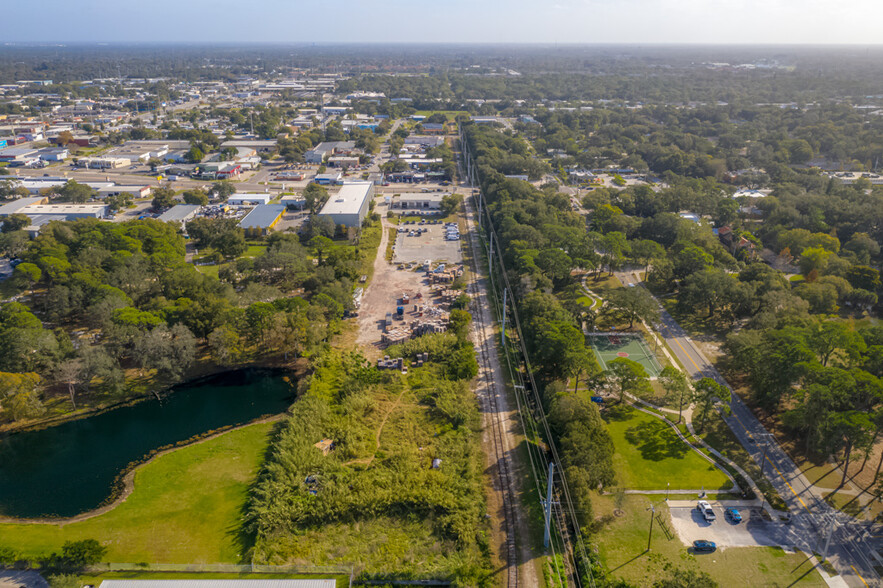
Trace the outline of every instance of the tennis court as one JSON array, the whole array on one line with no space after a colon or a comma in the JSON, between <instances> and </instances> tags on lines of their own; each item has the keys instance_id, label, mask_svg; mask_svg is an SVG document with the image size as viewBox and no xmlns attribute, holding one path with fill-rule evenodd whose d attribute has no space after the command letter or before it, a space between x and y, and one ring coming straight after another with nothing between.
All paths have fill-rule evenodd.
<instances>
[{"instance_id":1,"label":"tennis court","mask_svg":"<svg viewBox=\"0 0 883 588\"><path fill-rule=\"evenodd\" d=\"M605 370L609 369L609 363L618 357L624 357L637 362L643 366L650 377L657 377L661 371L661 367L652 349L647 343L642 335L638 333L596 333L588 337L601 368Z\"/></svg>"}]
</instances>

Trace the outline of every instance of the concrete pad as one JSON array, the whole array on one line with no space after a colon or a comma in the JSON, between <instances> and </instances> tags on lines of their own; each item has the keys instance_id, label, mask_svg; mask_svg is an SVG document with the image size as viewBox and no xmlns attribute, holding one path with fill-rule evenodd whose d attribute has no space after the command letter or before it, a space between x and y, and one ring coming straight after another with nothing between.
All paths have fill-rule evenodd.
<instances>
[{"instance_id":1,"label":"concrete pad","mask_svg":"<svg viewBox=\"0 0 883 588\"><path fill-rule=\"evenodd\" d=\"M722 508L712 506L718 519L711 523L706 522L699 511L693 505L689 507L670 507L672 526L684 545L689 546L696 540L707 540L715 542L719 548L736 547L781 546L779 525L765 521L758 515L748 510L739 510L743 517L743 522L736 524L727 519Z\"/></svg>"}]
</instances>

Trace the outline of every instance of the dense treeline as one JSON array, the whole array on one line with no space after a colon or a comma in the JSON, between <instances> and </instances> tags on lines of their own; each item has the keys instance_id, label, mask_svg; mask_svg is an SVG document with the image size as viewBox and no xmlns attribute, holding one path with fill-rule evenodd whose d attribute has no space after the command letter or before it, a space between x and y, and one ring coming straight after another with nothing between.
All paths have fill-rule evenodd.
<instances>
[{"instance_id":1,"label":"dense treeline","mask_svg":"<svg viewBox=\"0 0 883 588\"><path fill-rule=\"evenodd\" d=\"M590 387L605 385L622 398L625 392L638 393L647 379L633 362L618 360L603 374L586 351L581 326L595 324L597 312L579 303L581 293L572 274L579 269L598 275L628 266L648 269L647 282L653 290L666 295L670 308L728 335L730 375L744 375L760 407L781 418L809 455L838 456L846 465L858 455L864 468L873 445L883 431L881 373L881 334L867 319L878 313L882 191L863 184L847 186L819 180L818 174L782 166L769 180L773 194L757 203L760 215L746 212L730 196L732 190L712 176L690 178L669 173L667 188L638 185L620 189L600 188L590 191L581 204L591 212L587 220L572 208L570 199L550 183L538 188L527 182L504 177L500 163L526 152L520 137L490 127L466 124L463 132L477 163L484 196L499 239L533 362L544 383L544 400L578 503L590 503L589 489L612 484L604 426L591 406L573 408L573 403L589 404L553 380L584 377ZM610 302L628 322L654 319L657 307L641 287L611 293ZM690 395L698 404L702 422L717 398L727 401L730 392L705 377ZM712 231L712 224L730 227L744 242L733 248ZM679 210L692 210L708 218L699 222L678 216ZM759 260L765 246L771 263L792 273L792 277Z\"/></svg>"},{"instance_id":2,"label":"dense treeline","mask_svg":"<svg viewBox=\"0 0 883 588\"><path fill-rule=\"evenodd\" d=\"M791 171L784 166L818 161L846 169L874 169L883 160L883 118L866 114L848 105L835 102L785 109L779 107L749 104L743 99L731 104L698 106L691 108L651 105L638 109L615 107L601 107L588 111L542 110L535 115L542 124L519 125L541 155L553 149L559 153L556 163L563 167L601 168L614 165L662 174L669 172L679 175L701 178L711 176L721 179L729 172L754 168L765 169L773 178ZM763 176L752 180L762 184L770 178Z\"/></svg>"},{"instance_id":3,"label":"dense treeline","mask_svg":"<svg viewBox=\"0 0 883 588\"><path fill-rule=\"evenodd\" d=\"M30 242L20 229L0 234L0 246L21 259L10 280L24 295L0 305L0 406L3 417L18 420L43 415L40 392L47 383L65 386L75 408L78 394L88 394L96 399L118 399L145 392L144 387L164 387L184 378L194 362L204 355L216 366L234 366L279 355L286 357L311 353L336 331L345 311L353 308L352 288L379 243L379 228L368 223L357 246L318 235L304 243L294 234L274 234L268 239L266 249L255 257L236 258L246 246L240 229L222 220L196 220L193 233L201 244L210 237L218 251L231 253L231 260L220 266L219 279L202 274L184 258L184 239L173 225L150 220L110 223L93 219L50 223Z\"/></svg>"}]
</instances>

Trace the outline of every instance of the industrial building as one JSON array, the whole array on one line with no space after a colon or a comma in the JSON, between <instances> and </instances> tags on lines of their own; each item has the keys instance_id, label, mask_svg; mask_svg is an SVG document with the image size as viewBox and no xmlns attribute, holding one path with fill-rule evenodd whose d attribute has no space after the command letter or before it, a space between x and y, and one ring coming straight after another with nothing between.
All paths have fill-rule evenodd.
<instances>
[{"instance_id":1,"label":"industrial building","mask_svg":"<svg viewBox=\"0 0 883 588\"><path fill-rule=\"evenodd\" d=\"M231 205L251 205L268 204L271 198L270 194L262 193L239 193L231 195L226 202Z\"/></svg>"},{"instance_id":2,"label":"industrial building","mask_svg":"<svg viewBox=\"0 0 883 588\"><path fill-rule=\"evenodd\" d=\"M333 185L340 184L342 180L343 176L341 172L335 172L333 173L317 174L313 181L318 184L323 185Z\"/></svg>"},{"instance_id":3,"label":"industrial building","mask_svg":"<svg viewBox=\"0 0 883 588\"><path fill-rule=\"evenodd\" d=\"M179 204L174 206L166 211L158 217L158 221L169 222L174 222L182 226L188 221L194 218L201 208L200 205Z\"/></svg>"},{"instance_id":4,"label":"industrial building","mask_svg":"<svg viewBox=\"0 0 883 588\"><path fill-rule=\"evenodd\" d=\"M37 197L30 197L22 198L0 205L0 217L9 216L13 214L22 213L25 208L32 205L45 204L48 202L48 198L44 196Z\"/></svg>"},{"instance_id":5,"label":"industrial building","mask_svg":"<svg viewBox=\"0 0 883 588\"><path fill-rule=\"evenodd\" d=\"M394 199L392 204L393 208L425 210L440 210L443 197L450 194L433 193L407 194L402 194Z\"/></svg>"},{"instance_id":6,"label":"industrial building","mask_svg":"<svg viewBox=\"0 0 883 588\"><path fill-rule=\"evenodd\" d=\"M343 155L350 154L355 148L355 141L338 141L336 142L322 142L312 149L305 152L304 156L305 162L321 164L325 158L334 155Z\"/></svg>"},{"instance_id":7,"label":"industrial building","mask_svg":"<svg viewBox=\"0 0 883 588\"><path fill-rule=\"evenodd\" d=\"M263 204L257 206L246 215L239 223L239 227L243 229L248 233L255 233L266 234L281 220L287 206L283 204Z\"/></svg>"},{"instance_id":8,"label":"industrial building","mask_svg":"<svg viewBox=\"0 0 883 588\"><path fill-rule=\"evenodd\" d=\"M0 151L0 162L12 162L21 161L38 156L37 150L29 148L7 148Z\"/></svg>"},{"instance_id":9,"label":"industrial building","mask_svg":"<svg viewBox=\"0 0 883 588\"><path fill-rule=\"evenodd\" d=\"M374 192L374 182L345 182L338 193L330 197L318 215L329 218L337 225L344 225L348 227L360 227L367 215Z\"/></svg>"}]
</instances>

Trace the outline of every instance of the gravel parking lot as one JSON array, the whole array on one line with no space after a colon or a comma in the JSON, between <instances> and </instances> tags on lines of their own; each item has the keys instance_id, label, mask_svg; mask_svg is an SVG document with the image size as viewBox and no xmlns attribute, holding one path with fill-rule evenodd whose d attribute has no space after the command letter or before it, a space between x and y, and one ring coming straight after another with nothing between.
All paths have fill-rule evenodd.
<instances>
[{"instance_id":1,"label":"gravel parking lot","mask_svg":"<svg viewBox=\"0 0 883 588\"><path fill-rule=\"evenodd\" d=\"M688 506L670 506L671 519L674 530L685 545L690 546L694 540L707 540L712 541L721 547L789 546L793 543L787 540L787 526L779 523L774 523L764 520L758 513L747 508L738 508L744 520L737 524L725 517L724 506L714 503L712 507L718 519L711 523L706 522L701 513L695 508L695 504Z\"/></svg>"},{"instance_id":2,"label":"gravel parking lot","mask_svg":"<svg viewBox=\"0 0 883 588\"><path fill-rule=\"evenodd\" d=\"M396 240L393 263L411 262L422 263L428 259L434 263L441 262L456 264L461 263L462 257L460 246L461 240L445 241L445 224L430 224L426 225L412 224L410 225L400 225ZM401 229L415 230L419 228L427 228L426 232L420 235L409 236L408 232L401 232Z\"/></svg>"}]
</instances>

